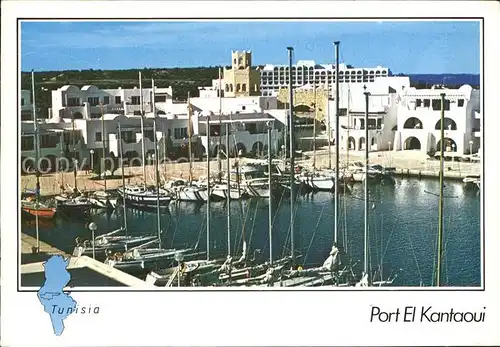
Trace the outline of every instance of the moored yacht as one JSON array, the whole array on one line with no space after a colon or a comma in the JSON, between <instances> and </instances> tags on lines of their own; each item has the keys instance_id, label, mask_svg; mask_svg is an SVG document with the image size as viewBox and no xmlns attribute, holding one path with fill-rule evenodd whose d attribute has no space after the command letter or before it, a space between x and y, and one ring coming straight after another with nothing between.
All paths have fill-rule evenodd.
<instances>
[{"instance_id":1,"label":"moored yacht","mask_svg":"<svg viewBox=\"0 0 500 347\"><path fill-rule=\"evenodd\" d=\"M472 188L480 188L480 176L478 175L467 175L463 180L463 182L465 186L465 188L471 189Z\"/></svg>"},{"instance_id":2,"label":"moored yacht","mask_svg":"<svg viewBox=\"0 0 500 347\"><path fill-rule=\"evenodd\" d=\"M179 201L201 202L205 202L209 199L209 194L207 188L197 184L194 182L189 182L185 180L181 179L175 179L177 180L170 181L165 184L165 189L171 192L174 198Z\"/></svg>"},{"instance_id":3,"label":"moored yacht","mask_svg":"<svg viewBox=\"0 0 500 347\"><path fill-rule=\"evenodd\" d=\"M129 203L137 207L155 207L157 204L158 199L161 205L168 205L172 198L171 194L167 190L159 188L158 191L156 187L147 187L135 185L128 185L124 187L119 187L117 190L118 194L123 198Z\"/></svg>"}]
</instances>

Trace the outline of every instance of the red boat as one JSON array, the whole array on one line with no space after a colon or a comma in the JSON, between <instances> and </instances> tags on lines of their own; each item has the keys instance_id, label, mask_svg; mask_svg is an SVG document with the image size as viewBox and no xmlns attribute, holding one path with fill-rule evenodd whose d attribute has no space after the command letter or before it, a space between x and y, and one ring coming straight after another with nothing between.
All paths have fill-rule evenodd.
<instances>
[{"instance_id":1,"label":"red boat","mask_svg":"<svg viewBox=\"0 0 500 347\"><path fill-rule=\"evenodd\" d=\"M56 212L56 208L52 207L49 207L41 203L38 204L38 208L36 207L35 202L31 200L28 197L28 199L21 202L21 207L23 211L33 216L38 216L39 218L50 219L54 218L54 216Z\"/></svg>"}]
</instances>

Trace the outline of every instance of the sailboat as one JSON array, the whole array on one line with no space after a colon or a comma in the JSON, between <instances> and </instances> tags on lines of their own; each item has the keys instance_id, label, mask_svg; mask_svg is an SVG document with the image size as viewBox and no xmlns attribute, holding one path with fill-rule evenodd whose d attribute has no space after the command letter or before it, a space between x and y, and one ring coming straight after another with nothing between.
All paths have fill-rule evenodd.
<instances>
[{"instance_id":1,"label":"sailboat","mask_svg":"<svg viewBox=\"0 0 500 347\"><path fill-rule=\"evenodd\" d=\"M126 251L130 248L156 239L156 235L140 235L134 236L128 235L127 210L127 204L125 199L123 205L123 219L124 225L118 229L108 233L96 237L95 240L82 240L80 237L76 238L76 246L73 253L73 256L80 256L84 255L91 256L95 254L96 258L104 259L110 251L113 252L122 252ZM123 145L121 139L121 128L119 123L118 125L118 139L121 163L123 163ZM123 164L121 169L122 179L122 185L125 185ZM125 231L125 235L120 234Z\"/></svg>"},{"instance_id":2,"label":"sailboat","mask_svg":"<svg viewBox=\"0 0 500 347\"><path fill-rule=\"evenodd\" d=\"M56 213L56 208L40 203L40 181L39 176L40 176L38 164L39 150L40 150L38 129L36 111L35 92L34 71L32 71L33 116L34 128L34 140L35 158L36 190L32 194L24 199L21 199L21 207L22 211L35 218L37 238L39 241L38 235L39 231L38 226L39 218L52 219Z\"/></svg>"},{"instance_id":3,"label":"sailboat","mask_svg":"<svg viewBox=\"0 0 500 347\"><path fill-rule=\"evenodd\" d=\"M37 202L36 191L33 192L29 191L24 191L24 197L21 201L21 208L23 212L33 217L41 218L46 219L54 219L56 212L56 208L40 202Z\"/></svg>"},{"instance_id":4,"label":"sailboat","mask_svg":"<svg viewBox=\"0 0 500 347\"><path fill-rule=\"evenodd\" d=\"M207 189L201 185L196 184L193 182L192 167L192 146L191 142L192 136L191 126L192 114L192 107L190 101L190 93L188 92L187 108L188 116L188 146L189 168L189 177L187 182L182 180L171 181L166 183L165 188L170 190L175 194L175 199L179 201L200 202L206 202L209 198L209 193Z\"/></svg>"},{"instance_id":5,"label":"sailboat","mask_svg":"<svg viewBox=\"0 0 500 347\"><path fill-rule=\"evenodd\" d=\"M141 114L140 118L141 122L142 146L142 155L143 177L144 183L141 185L123 185L117 189L117 193L132 206L143 208L148 208L155 207L159 198L160 205L164 206L169 204L172 199L170 192L164 189L157 187L147 187L147 181L145 156L144 127L144 109L143 104L142 81L142 75L139 71L140 106L141 108ZM152 105L154 113L155 104L153 99ZM155 161L160 160L156 154ZM155 153L157 153L157 149L155 147Z\"/></svg>"},{"instance_id":6,"label":"sailboat","mask_svg":"<svg viewBox=\"0 0 500 347\"><path fill-rule=\"evenodd\" d=\"M267 285L271 286L285 268L289 267L293 264L291 256L286 256L275 260L273 254L273 223L272 202L273 196L269 193L268 216L268 227L269 249L269 260L261 264L246 266L242 268L230 269L229 273L223 274L219 277L221 281L228 280L224 285L235 286L245 285L249 286L254 285ZM272 137L272 125L268 122L268 172L271 173L273 164L272 163L272 153L271 149ZM273 187L273 177L270 173L267 178L269 187ZM244 255L246 250L246 243L244 243Z\"/></svg>"},{"instance_id":7,"label":"sailboat","mask_svg":"<svg viewBox=\"0 0 500 347\"><path fill-rule=\"evenodd\" d=\"M383 286L392 284L394 278L386 280L374 281L370 270L369 257L369 233L368 222L369 200L369 192L368 187L369 183L369 179L365 179L364 184L364 249L363 270L360 281L355 284L355 287L362 287ZM369 97L370 93L366 91L366 86L364 86L365 104L366 109L365 114L365 124L368 125L369 113ZM368 145L365 144L365 162L364 166L365 172L365 177L368 177L369 173L369 152ZM368 126L365 126L365 139L369 138Z\"/></svg>"},{"instance_id":8,"label":"sailboat","mask_svg":"<svg viewBox=\"0 0 500 347\"><path fill-rule=\"evenodd\" d=\"M131 273L142 272L148 272L155 269L170 267L174 264L176 255L182 254L184 258L196 257L202 253L196 252L197 244L194 248L178 249L166 249L162 248L161 236L160 205L159 175L158 160L155 160L156 193L157 235L157 239L130 249L122 254L109 251L108 256L104 263L109 266L114 267L123 271ZM155 150L155 157L158 158L157 136L156 129L156 110L153 105L154 146ZM152 80L152 96L154 101L155 91L154 80ZM157 247L146 248L156 243ZM121 129L119 126L119 132L121 137Z\"/></svg>"},{"instance_id":9,"label":"sailboat","mask_svg":"<svg viewBox=\"0 0 500 347\"><path fill-rule=\"evenodd\" d=\"M337 285L346 285L345 280L343 283L344 275L348 270L348 265L344 265L342 259L344 257L343 248L340 244L338 228L339 202L340 191L339 184L340 169L339 132L339 96L338 73L338 69L336 69L336 119L335 136L336 152L335 169L333 172L334 193L335 193L334 235L332 247L328 257L320 267L305 269L292 269L284 273L280 281L280 285L285 286L295 286L299 285L308 286L326 285L330 284ZM336 65L338 68L338 47L339 41L335 42L336 50Z\"/></svg>"},{"instance_id":10,"label":"sailboat","mask_svg":"<svg viewBox=\"0 0 500 347\"><path fill-rule=\"evenodd\" d=\"M58 208L65 216L69 217L85 215L89 215L92 207L92 202L85 196L82 193L78 188L77 183L77 178L78 162L76 158L76 154L75 150L76 146L75 141L75 132L74 115L72 115L72 131L71 135L72 139L73 155L73 164L74 186L71 194L62 193L56 196L55 199Z\"/></svg>"},{"instance_id":11,"label":"sailboat","mask_svg":"<svg viewBox=\"0 0 500 347\"><path fill-rule=\"evenodd\" d=\"M215 259L210 259L210 232L211 226L210 222L211 210L211 203L210 199L207 199L207 222L206 259L196 259L185 261L177 266L150 272L146 278L146 282L159 286L163 286L168 287L174 285L176 277L178 286L182 285L187 286L197 283L196 278L215 271L227 260L223 258ZM211 191L210 180L210 151L207 151L207 191ZM208 144L210 142L210 118L208 115L206 123Z\"/></svg>"},{"instance_id":12,"label":"sailboat","mask_svg":"<svg viewBox=\"0 0 500 347\"><path fill-rule=\"evenodd\" d=\"M106 209L115 209L117 204L118 199L116 195L110 194L107 190L107 175L105 157L106 159L106 146L107 134L105 128L105 124L103 108L102 102L100 105L101 113L102 140L103 145L102 152L102 166L100 171L104 181L104 191L97 191L90 195L89 199L92 204L93 208Z\"/></svg>"}]
</instances>

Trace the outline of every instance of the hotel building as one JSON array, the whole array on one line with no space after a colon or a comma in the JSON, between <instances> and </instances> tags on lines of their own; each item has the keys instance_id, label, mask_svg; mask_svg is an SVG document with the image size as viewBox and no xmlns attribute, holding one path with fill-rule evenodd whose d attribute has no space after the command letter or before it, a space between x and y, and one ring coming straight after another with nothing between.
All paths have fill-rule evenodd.
<instances>
[{"instance_id":1,"label":"hotel building","mask_svg":"<svg viewBox=\"0 0 500 347\"><path fill-rule=\"evenodd\" d=\"M331 89L335 83L335 65L331 64L317 64L312 60L299 60L296 64L292 66L292 84L294 88L300 87L309 84L313 84L327 86ZM339 83L344 84L363 84L375 82L375 78L380 77L386 77L390 75L389 69L379 66L372 68L355 68L349 65L343 64L339 64ZM267 64L260 72L261 76L260 86L261 84L261 92L263 96L271 95L283 88L287 88L289 83L289 69L288 65L271 65Z\"/></svg>"},{"instance_id":2,"label":"hotel building","mask_svg":"<svg viewBox=\"0 0 500 347\"><path fill-rule=\"evenodd\" d=\"M430 89L421 89L409 88L401 95L398 110L398 122L394 142L395 150L420 150L430 154L440 150L441 146L440 133L441 122L440 118L441 112L441 93L445 94L444 112L445 144L444 151L462 155L476 153L480 146L480 95L479 90L474 90L470 85L464 85L457 89L447 89L441 86L435 86Z\"/></svg>"}]
</instances>

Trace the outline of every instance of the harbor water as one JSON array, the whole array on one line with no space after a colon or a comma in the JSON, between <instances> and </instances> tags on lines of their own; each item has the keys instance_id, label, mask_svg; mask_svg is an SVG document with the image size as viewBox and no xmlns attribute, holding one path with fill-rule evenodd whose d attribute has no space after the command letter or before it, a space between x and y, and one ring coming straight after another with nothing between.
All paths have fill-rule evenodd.
<instances>
[{"instance_id":1,"label":"harbor water","mask_svg":"<svg viewBox=\"0 0 500 347\"><path fill-rule=\"evenodd\" d=\"M432 286L434 281L437 246L439 181L430 179L398 179L395 185L374 185L369 187L369 256L372 272L381 271L384 278L396 276L393 286ZM480 196L477 190L467 190L461 181L445 181L444 196L444 259L442 283L447 286L481 286L481 257ZM334 195L327 192L300 194L296 203L295 220L295 248L298 255L297 264L305 266L320 265L327 257L332 246L334 231ZM246 240L249 256L266 260L269 256L268 201L263 198L231 202L231 253L238 259L242 251L242 239ZM206 204L172 202L168 207L162 208L161 218L162 240L163 246L172 247L199 244L200 250L206 250ZM58 218L51 222L45 222L40 225L40 236L41 240L71 254L77 237L91 238L91 233L86 227L91 220L97 224L96 236L123 226L122 209L110 213L94 214L86 220L74 220ZM341 195L338 224L339 238L352 262L356 262L355 269L359 273L363 270L364 234L364 187L360 184L352 186L350 194ZM290 254L290 211L289 198L285 196L273 200L273 258ZM225 202L212 202L210 252L214 256L227 254L227 207ZM141 211L127 208L129 233L157 233L157 220L155 211ZM35 224L23 222L22 232L35 237Z\"/></svg>"}]
</instances>

